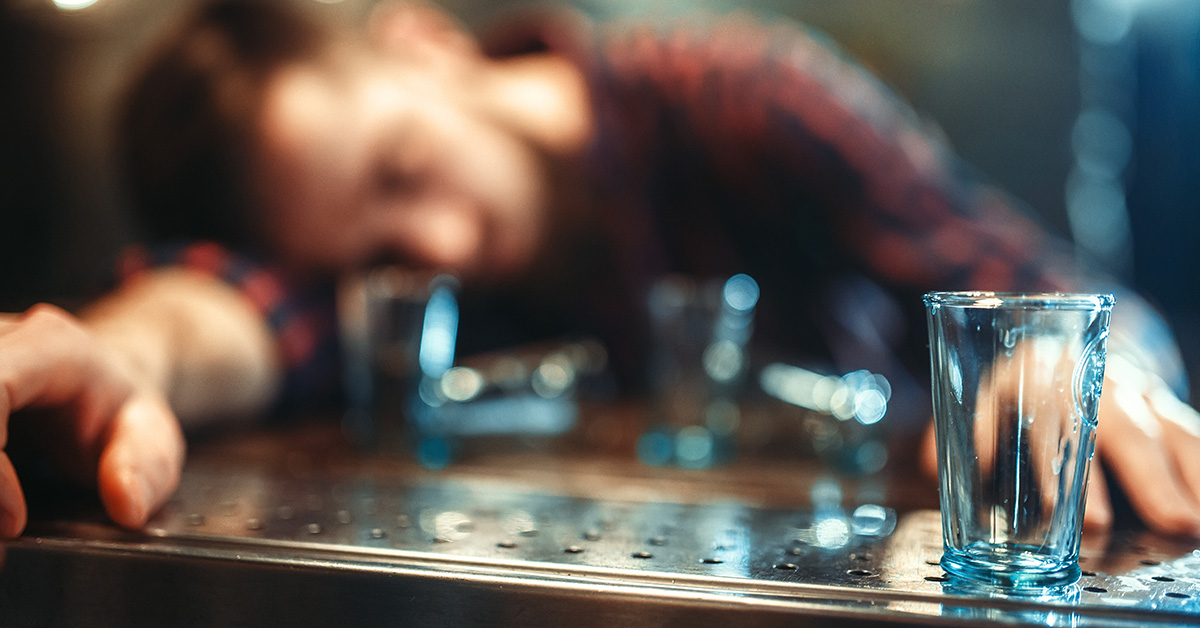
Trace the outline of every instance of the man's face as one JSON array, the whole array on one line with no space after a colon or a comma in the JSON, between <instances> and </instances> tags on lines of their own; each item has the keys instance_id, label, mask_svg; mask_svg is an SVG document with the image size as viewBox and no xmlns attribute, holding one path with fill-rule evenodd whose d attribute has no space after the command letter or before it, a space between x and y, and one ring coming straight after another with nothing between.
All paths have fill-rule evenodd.
<instances>
[{"instance_id":1,"label":"man's face","mask_svg":"<svg viewBox=\"0 0 1200 628\"><path fill-rule=\"evenodd\" d=\"M524 138L488 115L470 74L371 53L348 55L327 65L299 64L282 69L268 82L261 114L258 142L259 191L269 241L288 264L307 269L341 271L384 261L454 271L468 281L508 279L528 269L544 237L546 180L537 152Z\"/></svg>"}]
</instances>

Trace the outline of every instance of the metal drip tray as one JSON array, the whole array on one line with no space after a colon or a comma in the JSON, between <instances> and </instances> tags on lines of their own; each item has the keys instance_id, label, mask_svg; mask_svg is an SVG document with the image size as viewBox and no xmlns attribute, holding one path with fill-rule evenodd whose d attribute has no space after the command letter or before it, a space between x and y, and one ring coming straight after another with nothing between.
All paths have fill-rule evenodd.
<instances>
[{"instance_id":1,"label":"metal drip tray","mask_svg":"<svg viewBox=\"0 0 1200 628\"><path fill-rule=\"evenodd\" d=\"M238 464L230 456L191 464L175 497L141 534L120 532L97 517L41 521L25 539L7 545L9 561L0 589L11 597L14 556L38 574L36 556L75 557L63 565L94 575L86 608L130 587L151 592L182 607L208 608L193 625L224 624L230 618L210 609L224 608L239 621L256 618L289 624L372 623L379 618L430 625L661 625L687 622L696 625L791 625L800 617L818 625L888 624L1197 625L1200 615L1200 550L1146 534L1119 534L1085 546L1081 582L1053 596L1012 598L991 590L965 588L948 579L938 565L941 552L938 514L928 509L901 512L863 497L871 490L845 491L833 480L813 481L805 507L771 507L728 498L672 500L658 493L589 479L584 490L549 490L483 474L441 475L350 463L297 472L286 464Z\"/></svg>"}]
</instances>

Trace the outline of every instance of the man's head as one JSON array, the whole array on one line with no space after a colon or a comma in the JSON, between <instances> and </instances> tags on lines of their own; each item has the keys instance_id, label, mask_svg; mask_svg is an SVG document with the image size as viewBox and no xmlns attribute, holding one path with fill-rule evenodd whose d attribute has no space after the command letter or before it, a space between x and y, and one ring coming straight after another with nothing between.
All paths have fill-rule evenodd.
<instances>
[{"instance_id":1,"label":"man's head","mask_svg":"<svg viewBox=\"0 0 1200 628\"><path fill-rule=\"evenodd\" d=\"M252 158L248 138L253 135L265 79L283 65L299 60L319 58L327 44L325 34L308 19L270 3L250 2L217 2L204 7L162 41L127 94L119 123L122 163L134 206L152 239L213 239L244 247L259 239L262 228L246 192Z\"/></svg>"},{"instance_id":2,"label":"man's head","mask_svg":"<svg viewBox=\"0 0 1200 628\"><path fill-rule=\"evenodd\" d=\"M276 3L232 0L208 7L159 55L133 91L124 126L128 169L140 210L155 237L216 239L237 246L255 246L302 270L333 272L387 260L418 266L448 268L470 278L508 277L529 266L545 235L547 183L543 149L512 118L510 75L483 56L469 37L442 14L421 5L377 11L366 34L339 31Z\"/></svg>"}]
</instances>

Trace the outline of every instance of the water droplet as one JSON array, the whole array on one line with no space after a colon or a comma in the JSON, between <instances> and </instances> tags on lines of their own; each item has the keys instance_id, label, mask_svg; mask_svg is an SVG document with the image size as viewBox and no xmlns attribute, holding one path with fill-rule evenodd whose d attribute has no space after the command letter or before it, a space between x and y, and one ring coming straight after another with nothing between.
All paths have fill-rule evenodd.
<instances>
[{"instance_id":1,"label":"water droplet","mask_svg":"<svg viewBox=\"0 0 1200 628\"><path fill-rule=\"evenodd\" d=\"M371 537L375 539L380 539L385 537L386 535L385 531L379 528L375 528L371 530Z\"/></svg>"},{"instance_id":2,"label":"water droplet","mask_svg":"<svg viewBox=\"0 0 1200 628\"><path fill-rule=\"evenodd\" d=\"M307 525L306 529L308 533L314 535L322 533L322 527L317 523L311 523Z\"/></svg>"}]
</instances>

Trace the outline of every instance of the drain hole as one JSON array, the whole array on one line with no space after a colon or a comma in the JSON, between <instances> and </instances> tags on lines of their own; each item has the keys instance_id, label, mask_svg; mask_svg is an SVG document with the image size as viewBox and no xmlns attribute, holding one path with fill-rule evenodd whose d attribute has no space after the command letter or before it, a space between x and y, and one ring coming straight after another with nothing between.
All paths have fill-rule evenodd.
<instances>
[{"instance_id":1,"label":"drain hole","mask_svg":"<svg viewBox=\"0 0 1200 628\"><path fill-rule=\"evenodd\" d=\"M1176 580L1170 577L1164 576L1153 576L1152 579L1159 582L1173 582Z\"/></svg>"},{"instance_id":2,"label":"drain hole","mask_svg":"<svg viewBox=\"0 0 1200 628\"><path fill-rule=\"evenodd\" d=\"M564 548L564 553L575 554L581 553L585 550L578 546L572 545Z\"/></svg>"},{"instance_id":3,"label":"drain hole","mask_svg":"<svg viewBox=\"0 0 1200 628\"><path fill-rule=\"evenodd\" d=\"M871 576L874 574L868 570L858 569L849 569L846 573L851 576L862 577Z\"/></svg>"},{"instance_id":4,"label":"drain hole","mask_svg":"<svg viewBox=\"0 0 1200 628\"><path fill-rule=\"evenodd\" d=\"M510 540L504 540L497 543L497 547L508 549L516 548L517 544Z\"/></svg>"},{"instance_id":5,"label":"drain hole","mask_svg":"<svg viewBox=\"0 0 1200 628\"><path fill-rule=\"evenodd\" d=\"M1178 599L1187 599L1191 597L1187 594L1175 592L1168 592L1164 594L1167 597Z\"/></svg>"},{"instance_id":6,"label":"drain hole","mask_svg":"<svg viewBox=\"0 0 1200 628\"><path fill-rule=\"evenodd\" d=\"M926 560L925 563L927 565L934 566L938 566L940 565L940 561L935 559L933 560Z\"/></svg>"},{"instance_id":7,"label":"drain hole","mask_svg":"<svg viewBox=\"0 0 1200 628\"><path fill-rule=\"evenodd\" d=\"M774 568L780 570L797 570L798 566L792 563L782 563L774 565Z\"/></svg>"},{"instance_id":8,"label":"drain hole","mask_svg":"<svg viewBox=\"0 0 1200 628\"><path fill-rule=\"evenodd\" d=\"M948 578L944 576L925 576L924 580L932 582L948 582Z\"/></svg>"},{"instance_id":9,"label":"drain hole","mask_svg":"<svg viewBox=\"0 0 1200 628\"><path fill-rule=\"evenodd\" d=\"M1140 564L1148 566L1156 566L1160 564L1160 561L1152 560L1148 559L1144 559L1139 561Z\"/></svg>"},{"instance_id":10,"label":"drain hole","mask_svg":"<svg viewBox=\"0 0 1200 628\"><path fill-rule=\"evenodd\" d=\"M649 559L653 557L651 553L643 551L632 553L632 557L640 559Z\"/></svg>"},{"instance_id":11,"label":"drain hole","mask_svg":"<svg viewBox=\"0 0 1200 628\"><path fill-rule=\"evenodd\" d=\"M862 561L870 561L872 558L871 554L867 553L853 553L849 555L851 560Z\"/></svg>"},{"instance_id":12,"label":"drain hole","mask_svg":"<svg viewBox=\"0 0 1200 628\"><path fill-rule=\"evenodd\" d=\"M1082 588L1083 590L1088 592L1095 593L1107 593L1107 589L1102 587L1090 586Z\"/></svg>"},{"instance_id":13,"label":"drain hole","mask_svg":"<svg viewBox=\"0 0 1200 628\"><path fill-rule=\"evenodd\" d=\"M655 546L664 546L667 542L665 538L661 536L651 538L648 542L652 545Z\"/></svg>"},{"instance_id":14,"label":"drain hole","mask_svg":"<svg viewBox=\"0 0 1200 628\"><path fill-rule=\"evenodd\" d=\"M719 558L709 557L710 558L705 558L701 560L702 563L707 564L722 564L723 560Z\"/></svg>"},{"instance_id":15,"label":"drain hole","mask_svg":"<svg viewBox=\"0 0 1200 628\"><path fill-rule=\"evenodd\" d=\"M1081 573L1082 576L1090 577L1094 577L1097 575L1095 571L1082 570Z\"/></svg>"}]
</instances>

